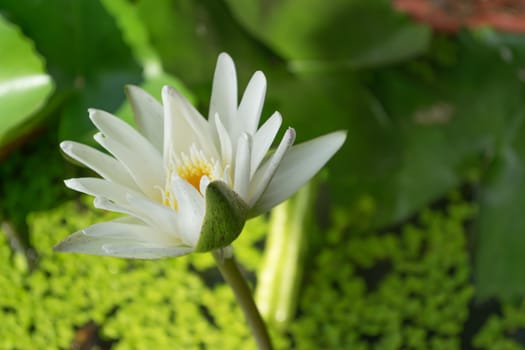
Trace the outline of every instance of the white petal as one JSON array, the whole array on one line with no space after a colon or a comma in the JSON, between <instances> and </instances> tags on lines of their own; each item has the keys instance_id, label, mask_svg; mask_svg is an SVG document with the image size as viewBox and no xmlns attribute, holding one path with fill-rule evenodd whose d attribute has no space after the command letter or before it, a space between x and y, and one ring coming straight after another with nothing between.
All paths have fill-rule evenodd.
<instances>
[{"instance_id":1,"label":"white petal","mask_svg":"<svg viewBox=\"0 0 525 350\"><path fill-rule=\"evenodd\" d=\"M113 183L105 179L85 177L87 178L78 178L68 179L64 181L66 187L96 197L104 197L122 205L127 204L127 195L130 193L134 193L138 196L143 196L132 189L122 185Z\"/></svg>"},{"instance_id":2,"label":"white petal","mask_svg":"<svg viewBox=\"0 0 525 350\"><path fill-rule=\"evenodd\" d=\"M244 132L239 138L238 142L237 151L235 162L234 181L234 185L233 189L238 195L246 201L248 192L250 176L251 148L249 136Z\"/></svg>"},{"instance_id":3,"label":"white petal","mask_svg":"<svg viewBox=\"0 0 525 350\"><path fill-rule=\"evenodd\" d=\"M205 202L204 198L199 191L186 181L177 176L172 176L171 187L178 204L178 214L180 234L184 241L185 242L192 246L196 245L199 239L205 212Z\"/></svg>"},{"instance_id":4,"label":"white petal","mask_svg":"<svg viewBox=\"0 0 525 350\"><path fill-rule=\"evenodd\" d=\"M120 119L106 112L95 110L90 110L90 116L93 122L101 132L95 135L95 140L111 153L127 168L129 173L134 179L137 184L145 194L151 197L159 197L159 191L155 189L164 183L164 177L162 157L152 144L139 133L129 125Z\"/></svg>"},{"instance_id":5,"label":"white petal","mask_svg":"<svg viewBox=\"0 0 525 350\"><path fill-rule=\"evenodd\" d=\"M236 124L244 126L240 132L246 132L250 135L254 135L257 129L259 122L263 106L266 90L266 79L263 73L257 70L252 77L246 88L238 109ZM236 137L238 135L232 135L232 138Z\"/></svg>"},{"instance_id":6,"label":"white petal","mask_svg":"<svg viewBox=\"0 0 525 350\"><path fill-rule=\"evenodd\" d=\"M225 164L231 164L232 160L233 153L231 140L229 135L226 130L218 114L215 114L214 118L216 130L220 145L222 162Z\"/></svg>"},{"instance_id":7,"label":"white petal","mask_svg":"<svg viewBox=\"0 0 525 350\"><path fill-rule=\"evenodd\" d=\"M190 243L185 242L182 237L177 215L175 211L167 207L140 197L133 197L132 195L127 197L129 203L116 202L104 197L96 197L94 201L94 207L97 208L128 215L138 219L154 229L167 236L166 238L171 242L181 242L188 246Z\"/></svg>"},{"instance_id":8,"label":"white petal","mask_svg":"<svg viewBox=\"0 0 525 350\"><path fill-rule=\"evenodd\" d=\"M292 145L295 139L295 132L293 128L288 128L275 152L271 156L255 173L251 182L248 195L248 204L251 208L256 203L265 190L276 171L283 158Z\"/></svg>"},{"instance_id":9,"label":"white petal","mask_svg":"<svg viewBox=\"0 0 525 350\"><path fill-rule=\"evenodd\" d=\"M123 186L112 183L106 180L95 178L76 178L65 180L66 186L70 188L96 197L93 205L98 208L126 214L138 218L150 226L156 228L162 232L169 233L174 240L177 236L181 229L177 217L177 213L172 209L154 201L153 201L141 194Z\"/></svg>"},{"instance_id":10,"label":"white petal","mask_svg":"<svg viewBox=\"0 0 525 350\"><path fill-rule=\"evenodd\" d=\"M250 178L252 178L255 172L259 166L264 157L267 153L271 146L280 127L282 122L282 118L279 112L275 112L257 131L253 138L252 157L251 161L251 165Z\"/></svg>"},{"instance_id":11,"label":"white petal","mask_svg":"<svg viewBox=\"0 0 525 350\"><path fill-rule=\"evenodd\" d=\"M237 109L237 80L235 67L233 61L229 55L225 53L221 53L218 58L213 81L211 98L210 103L209 116L213 124L214 121L212 118L218 113L227 130L230 131L235 120Z\"/></svg>"},{"instance_id":12,"label":"white petal","mask_svg":"<svg viewBox=\"0 0 525 350\"><path fill-rule=\"evenodd\" d=\"M204 175L203 177L202 175L199 186L199 190L202 195L204 195L207 187L211 181L210 180L208 176Z\"/></svg>"},{"instance_id":13,"label":"white petal","mask_svg":"<svg viewBox=\"0 0 525 350\"><path fill-rule=\"evenodd\" d=\"M169 155L173 150L177 153L184 152L188 152L190 148L193 144L197 143L200 149L213 158L218 156L213 140L209 125L202 115L191 105L183 95L173 88L168 86L163 86L162 95L164 107L164 154ZM165 158L165 162L170 160Z\"/></svg>"},{"instance_id":14,"label":"white petal","mask_svg":"<svg viewBox=\"0 0 525 350\"><path fill-rule=\"evenodd\" d=\"M183 247L174 245L170 246L153 243L147 243L131 240L133 239L117 239L91 235L86 235L82 230L69 236L54 247L54 250L60 252L71 252L107 256L142 259L153 259L171 256L178 256L186 254L194 250L189 247Z\"/></svg>"},{"instance_id":15,"label":"white petal","mask_svg":"<svg viewBox=\"0 0 525 350\"><path fill-rule=\"evenodd\" d=\"M132 108L137 127L140 131L156 148L161 153L163 149L163 107L155 98L139 87L131 85L127 85L125 90L130 104Z\"/></svg>"},{"instance_id":16,"label":"white petal","mask_svg":"<svg viewBox=\"0 0 525 350\"><path fill-rule=\"evenodd\" d=\"M233 187L233 182L230 172L231 174L231 168L229 165L225 167L222 173L219 177L217 177L215 178L219 178L224 182L231 188ZM216 169L214 172L214 174L219 174L220 172L220 170Z\"/></svg>"},{"instance_id":17,"label":"white petal","mask_svg":"<svg viewBox=\"0 0 525 350\"><path fill-rule=\"evenodd\" d=\"M180 239L185 243L189 245L189 243L185 238L186 232L183 231L183 227L181 226L181 222L184 218L171 208L150 200L142 196L137 196L129 193L127 196L128 203L128 207L124 208L134 212L136 216L151 226L155 227L161 231L171 235L172 239L178 240Z\"/></svg>"},{"instance_id":18,"label":"white petal","mask_svg":"<svg viewBox=\"0 0 525 350\"><path fill-rule=\"evenodd\" d=\"M69 141L65 141L60 144L61 148L67 155L88 167L107 180L127 186L137 190L137 186L133 179L129 174L126 168L116 159L98 150L80 143Z\"/></svg>"},{"instance_id":19,"label":"white petal","mask_svg":"<svg viewBox=\"0 0 525 350\"><path fill-rule=\"evenodd\" d=\"M111 239L132 240L139 242L148 242L162 244L167 244L180 243L180 241L175 241L168 235L164 234L160 231L144 224L143 222L135 218L128 216L127 216L111 221L95 224L83 230L84 234L89 236L111 238Z\"/></svg>"},{"instance_id":20,"label":"white petal","mask_svg":"<svg viewBox=\"0 0 525 350\"><path fill-rule=\"evenodd\" d=\"M251 211L250 216L255 216L268 210L294 194L298 189L315 175L340 148L343 144L346 138L346 132L339 131L325 135L292 147L285 156L268 186L263 194Z\"/></svg>"},{"instance_id":21,"label":"white petal","mask_svg":"<svg viewBox=\"0 0 525 350\"><path fill-rule=\"evenodd\" d=\"M108 198L99 196L94 198L94 208L101 209L114 212L128 215L141 221L152 227L158 228L152 220L149 215L145 215L142 211L130 206L126 203L118 203Z\"/></svg>"},{"instance_id":22,"label":"white petal","mask_svg":"<svg viewBox=\"0 0 525 350\"><path fill-rule=\"evenodd\" d=\"M78 231L65 238L64 240L60 242L54 247L54 251L63 252L68 252L81 253L106 256L110 254L103 250L102 245L108 243L112 243L118 240L108 238L89 236L85 235L82 231Z\"/></svg>"},{"instance_id":23,"label":"white petal","mask_svg":"<svg viewBox=\"0 0 525 350\"><path fill-rule=\"evenodd\" d=\"M116 257L136 259L156 259L186 255L192 252L193 248L189 247L177 246L168 247L161 245L157 245L149 243L109 243L103 245L103 249L106 253L108 255Z\"/></svg>"}]
</instances>

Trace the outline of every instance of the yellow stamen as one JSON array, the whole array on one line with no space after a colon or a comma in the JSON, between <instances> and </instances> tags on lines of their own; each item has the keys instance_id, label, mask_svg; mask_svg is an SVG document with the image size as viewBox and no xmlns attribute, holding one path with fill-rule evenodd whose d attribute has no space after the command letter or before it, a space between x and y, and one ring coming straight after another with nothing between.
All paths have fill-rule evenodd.
<instances>
[{"instance_id":1,"label":"yellow stamen","mask_svg":"<svg viewBox=\"0 0 525 350\"><path fill-rule=\"evenodd\" d=\"M177 200L171 190L171 183L172 175L175 174L189 183L200 192L200 183L203 176L207 176L210 180L214 177L212 176L213 168L213 160L208 160L202 151L198 150L194 144L190 149L189 156L185 153L182 153L177 156L173 156L170 161L168 166L166 178L166 183L165 187L162 191L163 204L176 210L178 209L178 205Z\"/></svg>"},{"instance_id":2,"label":"yellow stamen","mask_svg":"<svg viewBox=\"0 0 525 350\"><path fill-rule=\"evenodd\" d=\"M210 164L204 161L199 159L194 162L190 163L186 163L181 166L177 167L177 172L181 178L185 179L189 183L198 190L200 190L200 181L203 176L210 176L212 169Z\"/></svg>"}]
</instances>

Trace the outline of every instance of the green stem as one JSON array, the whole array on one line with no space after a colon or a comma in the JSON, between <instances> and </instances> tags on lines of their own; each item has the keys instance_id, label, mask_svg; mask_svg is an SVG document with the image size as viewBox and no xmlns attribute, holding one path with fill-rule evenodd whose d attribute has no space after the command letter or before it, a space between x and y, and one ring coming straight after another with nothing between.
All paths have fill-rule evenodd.
<instances>
[{"instance_id":1,"label":"green stem","mask_svg":"<svg viewBox=\"0 0 525 350\"><path fill-rule=\"evenodd\" d=\"M259 272L255 300L264 319L284 331L293 318L296 312L299 288L303 272L305 254L315 227L313 216L313 206L317 189L317 182L313 180L292 197L283 203L272 209L263 260Z\"/></svg>"},{"instance_id":2,"label":"green stem","mask_svg":"<svg viewBox=\"0 0 525 350\"><path fill-rule=\"evenodd\" d=\"M224 279L231 287L244 313L246 319L251 329L257 344L259 350L271 350L272 346L270 338L265 324L259 312L252 296L252 293L249 287L241 273L233 256L229 257L223 257L220 251L213 251L213 255L220 271Z\"/></svg>"}]
</instances>

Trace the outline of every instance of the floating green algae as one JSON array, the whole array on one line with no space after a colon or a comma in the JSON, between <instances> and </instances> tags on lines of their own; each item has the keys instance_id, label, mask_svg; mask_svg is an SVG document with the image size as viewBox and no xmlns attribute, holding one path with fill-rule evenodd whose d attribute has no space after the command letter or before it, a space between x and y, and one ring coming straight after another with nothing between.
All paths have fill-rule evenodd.
<instances>
[{"instance_id":1,"label":"floating green algae","mask_svg":"<svg viewBox=\"0 0 525 350\"><path fill-rule=\"evenodd\" d=\"M490 316L481 329L475 337L473 343L477 348L486 349L511 350L519 350L524 348L518 341L523 341L525 334L525 299L515 303L505 303L502 307L501 313Z\"/></svg>"},{"instance_id":2,"label":"floating green algae","mask_svg":"<svg viewBox=\"0 0 525 350\"><path fill-rule=\"evenodd\" d=\"M36 253L34 265L29 264L24 254L11 249L4 235L0 234L0 308L1 312L0 349L65 349L90 341L101 349L255 349L255 345L231 291L219 275L209 254L195 254L178 258L149 261L130 260L75 254L54 253L51 246L70 233L96 222L111 219L113 215L92 209L90 197L68 202L53 209L33 212L27 217L30 243ZM348 215L342 210L336 211L332 224L307 257L300 291L298 312L285 331L270 330L277 349L460 349L474 290L467 246L466 222L475 214L474 206L459 199L450 199L445 209L426 209L415 219L391 232L370 234L353 234L347 230ZM504 305L502 315L492 315L483 325L473 342L476 348L521 349L518 338L525 325L524 304ZM252 284L258 282L255 274L262 262L263 243L268 227L267 217L260 217L248 222L244 231L234 244L236 255Z\"/></svg>"},{"instance_id":3,"label":"floating green algae","mask_svg":"<svg viewBox=\"0 0 525 350\"><path fill-rule=\"evenodd\" d=\"M315 259L312 268L307 275L301 300L300 315L292 329L299 349L459 349L461 333L468 315L468 307L473 295L474 289L469 280L470 272L464 223L474 214L472 205L458 202L449 205L446 211L426 210L419 217L415 224L405 224L399 232L354 236L346 230L347 217L344 212L338 213L335 226L330 229L326 236L327 244Z\"/></svg>"},{"instance_id":4,"label":"floating green algae","mask_svg":"<svg viewBox=\"0 0 525 350\"><path fill-rule=\"evenodd\" d=\"M0 235L0 283L3 287L0 296L0 307L3 325L0 329L0 349L66 349L71 347L77 334L76 330L94 322L98 327L98 336L114 349L221 348L253 349L255 345L245 324L243 316L230 291L214 268L214 262L209 254L195 254L181 258L149 261L141 261L73 254L61 254L52 252L52 246L67 234L102 220L109 219L109 215L90 209L88 201L71 201L55 209L30 215L28 219L31 243L39 255L35 268L31 272L24 262L24 257L13 253L5 240L4 235ZM266 225L264 219L256 219L249 222L243 235L236 244L239 259L245 268L254 269L261 254L252 246L264 233Z\"/></svg>"}]
</instances>

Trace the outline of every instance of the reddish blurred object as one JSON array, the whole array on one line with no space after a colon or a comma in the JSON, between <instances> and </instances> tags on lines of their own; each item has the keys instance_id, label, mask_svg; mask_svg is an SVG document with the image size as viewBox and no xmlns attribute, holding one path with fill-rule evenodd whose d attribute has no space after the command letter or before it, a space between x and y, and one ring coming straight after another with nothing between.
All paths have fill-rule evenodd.
<instances>
[{"instance_id":1,"label":"reddish blurred object","mask_svg":"<svg viewBox=\"0 0 525 350\"><path fill-rule=\"evenodd\" d=\"M455 32L463 27L474 28L484 26L489 26L503 31L525 33L525 0L393 0L393 6L397 9L407 13L417 20L428 24L439 31L450 32Z\"/></svg>"}]
</instances>

